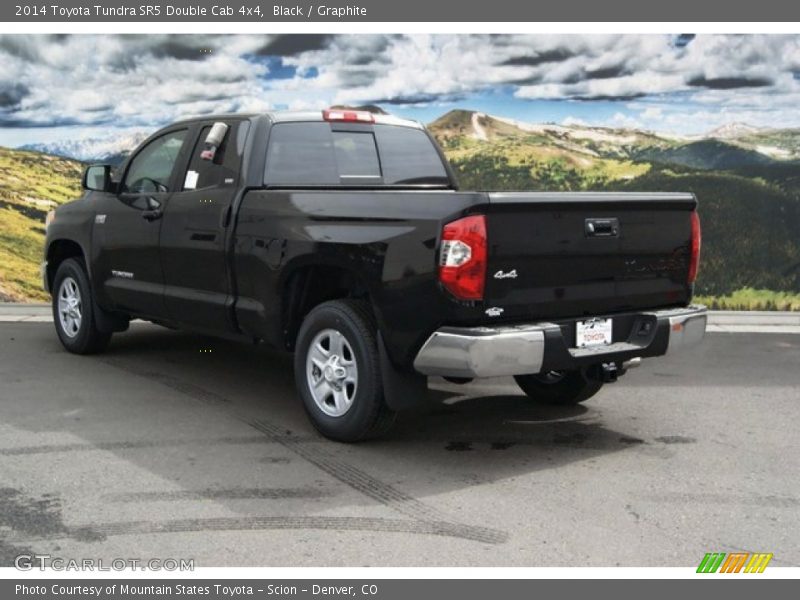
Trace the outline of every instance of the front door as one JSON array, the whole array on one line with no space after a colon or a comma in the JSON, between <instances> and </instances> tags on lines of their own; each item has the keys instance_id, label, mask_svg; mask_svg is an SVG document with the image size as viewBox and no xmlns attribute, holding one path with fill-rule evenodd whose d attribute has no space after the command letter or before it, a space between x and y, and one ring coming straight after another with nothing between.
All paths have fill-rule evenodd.
<instances>
[{"instance_id":1,"label":"front door","mask_svg":"<svg viewBox=\"0 0 800 600\"><path fill-rule=\"evenodd\" d=\"M105 301L115 309L150 318L166 318L167 313L164 301L164 277L159 254L159 240L162 218L176 178L175 168L183 152L188 130L184 128L166 132L147 143L128 161L116 195L106 194L98 207L94 222L95 277Z\"/></svg>"}]
</instances>

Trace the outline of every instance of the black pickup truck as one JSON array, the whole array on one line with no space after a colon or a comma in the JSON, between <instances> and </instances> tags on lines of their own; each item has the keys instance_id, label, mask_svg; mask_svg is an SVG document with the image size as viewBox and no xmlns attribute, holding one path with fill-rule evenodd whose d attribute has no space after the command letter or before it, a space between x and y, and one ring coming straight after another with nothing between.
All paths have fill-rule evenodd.
<instances>
[{"instance_id":1,"label":"black pickup truck","mask_svg":"<svg viewBox=\"0 0 800 600\"><path fill-rule=\"evenodd\" d=\"M385 432L397 412L425 403L428 375L463 383L482 377L512 376L532 400L557 405L584 401L645 357L664 355L700 341L705 333L706 308L690 305L699 260L700 228L694 195L670 193L504 193L460 191L450 167L433 139L419 123L360 111L331 109L326 111L214 116L183 121L161 129L140 145L118 170L99 164L85 169L82 197L48 215L43 280L51 292L56 333L67 350L85 355L105 349L113 332L124 331L133 317L195 332L267 343L294 353L297 390L314 425L324 436L343 441L361 440Z\"/></svg>"}]
</instances>

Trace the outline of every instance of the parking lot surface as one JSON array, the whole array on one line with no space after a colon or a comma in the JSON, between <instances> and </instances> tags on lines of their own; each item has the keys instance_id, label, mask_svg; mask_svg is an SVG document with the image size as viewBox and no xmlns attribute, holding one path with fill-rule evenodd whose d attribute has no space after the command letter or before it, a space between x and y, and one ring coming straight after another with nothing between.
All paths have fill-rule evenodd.
<instances>
[{"instance_id":1,"label":"parking lot surface","mask_svg":"<svg viewBox=\"0 0 800 600\"><path fill-rule=\"evenodd\" d=\"M774 552L773 566L800 566L800 435L800 336L786 334L710 333L701 346L679 356L651 360L580 407L543 409L524 397L510 378L462 386L433 381L428 411L404 415L386 439L355 445L333 443L314 433L295 394L290 356L262 348L220 341L140 323L114 338L107 354L89 357L69 355L59 346L50 322L0 322L0 565L9 567L21 552L38 552L66 558L193 558L196 566L696 566L706 552Z\"/></svg>"}]
</instances>

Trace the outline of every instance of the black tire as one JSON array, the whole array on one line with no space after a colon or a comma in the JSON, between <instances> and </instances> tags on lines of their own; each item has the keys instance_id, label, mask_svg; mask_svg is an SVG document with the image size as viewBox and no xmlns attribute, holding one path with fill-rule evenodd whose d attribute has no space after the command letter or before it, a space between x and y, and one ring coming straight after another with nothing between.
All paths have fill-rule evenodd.
<instances>
[{"instance_id":1,"label":"black tire","mask_svg":"<svg viewBox=\"0 0 800 600\"><path fill-rule=\"evenodd\" d=\"M531 375L517 375L515 379L520 388L532 399L543 404L566 406L578 404L594 396L602 387L603 383L597 380L587 378L583 371L552 371L547 373Z\"/></svg>"},{"instance_id":2,"label":"black tire","mask_svg":"<svg viewBox=\"0 0 800 600\"><path fill-rule=\"evenodd\" d=\"M52 288L52 306L54 322L57 334L63 346L70 352L78 354L90 354L102 352L107 347L112 334L99 331L96 325L94 310L94 303L89 280L82 262L77 259L71 258L63 261L57 269ZM77 306L80 319L70 321L66 316L63 320L59 307L60 299L67 298L68 291L73 285L77 293Z\"/></svg>"},{"instance_id":3,"label":"black tire","mask_svg":"<svg viewBox=\"0 0 800 600\"><path fill-rule=\"evenodd\" d=\"M296 386L311 422L322 435L334 440L344 442L356 442L380 436L392 426L396 415L385 403L374 318L368 304L362 301L348 300L335 300L318 305L305 317L298 334L294 362ZM347 365L347 376L357 380L353 388L344 383L344 376L330 384L322 379L328 378L321 370L309 365L312 341L321 340L319 344L324 346L326 332L339 332L344 338L341 365ZM333 397L336 384L340 395L353 394L343 414L327 414L341 409ZM322 391L311 392L315 379L325 387ZM333 342L329 340L329 362L336 353L331 351ZM327 391L331 394L325 399L315 400L315 392L319 398ZM319 359L320 353L311 353Z\"/></svg>"}]
</instances>

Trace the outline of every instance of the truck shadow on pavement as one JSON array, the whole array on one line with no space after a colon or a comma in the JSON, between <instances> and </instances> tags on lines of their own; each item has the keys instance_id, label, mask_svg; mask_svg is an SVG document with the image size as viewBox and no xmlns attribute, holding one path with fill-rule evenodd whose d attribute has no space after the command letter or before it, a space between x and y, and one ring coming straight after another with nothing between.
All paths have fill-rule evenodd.
<instances>
[{"instance_id":1,"label":"truck shadow on pavement","mask_svg":"<svg viewBox=\"0 0 800 600\"><path fill-rule=\"evenodd\" d=\"M394 428L380 439L349 446L355 448L391 447L392 456L401 458L403 444L413 455L419 444L437 444L444 451L469 451L484 446L491 450L506 450L517 445L604 451L620 450L645 441L604 428L597 410L583 405L561 407L538 405L521 392L510 377L479 385L459 385L432 378L426 408L400 414ZM327 440L318 434L307 419L295 389L291 355L262 347L256 347L183 333L151 329L147 333L135 334L126 339L121 337L107 355L94 358L102 363L163 384L197 401L214 404L233 412L240 411L245 419L251 416L285 428L298 438L343 449L348 446Z\"/></svg>"}]
</instances>

